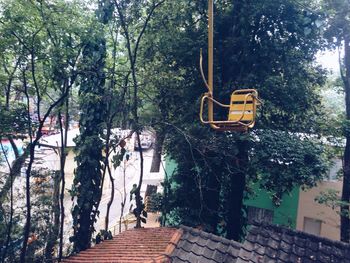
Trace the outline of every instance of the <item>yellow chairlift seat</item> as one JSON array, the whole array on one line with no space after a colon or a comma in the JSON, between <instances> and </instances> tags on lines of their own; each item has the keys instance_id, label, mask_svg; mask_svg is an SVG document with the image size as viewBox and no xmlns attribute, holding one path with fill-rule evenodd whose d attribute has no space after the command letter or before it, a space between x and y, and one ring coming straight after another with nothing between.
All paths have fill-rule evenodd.
<instances>
[{"instance_id":1,"label":"yellow chairlift seat","mask_svg":"<svg viewBox=\"0 0 350 263\"><path fill-rule=\"evenodd\" d=\"M254 89L242 89L233 91L231 95L231 100L229 105L222 104L213 98L213 0L208 0L208 81L207 81L203 71L202 62L202 49L200 53L200 72L204 83L208 90L208 92L204 93L201 99L200 114L200 119L202 123L210 125L213 129L221 131L237 131L244 132L255 125L256 109L260 102L258 98L258 92ZM214 103L222 107L228 108L228 116L227 120L214 120L214 114L213 105ZM203 109L206 100L208 100L208 119L204 121L203 114Z\"/></svg>"},{"instance_id":2,"label":"yellow chairlift seat","mask_svg":"<svg viewBox=\"0 0 350 263\"><path fill-rule=\"evenodd\" d=\"M200 117L201 122L205 124L210 124L215 127L216 130L225 131L238 131L242 132L246 131L254 126L255 122L257 105L259 105L258 92L254 89L243 89L239 90L236 90L231 94L230 105L223 104L217 101L211 97L209 93L205 93L202 98L201 102ZM206 100L209 100L220 106L228 109L228 116L227 120L204 120L203 115L203 111L204 105Z\"/></svg>"}]
</instances>

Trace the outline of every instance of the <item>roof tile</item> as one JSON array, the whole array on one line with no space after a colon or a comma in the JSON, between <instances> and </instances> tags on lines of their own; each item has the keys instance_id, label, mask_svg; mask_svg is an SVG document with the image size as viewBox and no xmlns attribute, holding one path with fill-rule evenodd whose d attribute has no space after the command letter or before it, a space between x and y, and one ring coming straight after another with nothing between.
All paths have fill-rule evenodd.
<instances>
[{"instance_id":1,"label":"roof tile","mask_svg":"<svg viewBox=\"0 0 350 263\"><path fill-rule=\"evenodd\" d=\"M262 244L258 243L254 244L254 250L257 254L262 255L264 255L265 251L267 247ZM248 244L246 245L250 247L252 245Z\"/></svg>"},{"instance_id":2,"label":"roof tile","mask_svg":"<svg viewBox=\"0 0 350 263\"><path fill-rule=\"evenodd\" d=\"M176 263L181 262L197 262L202 263L206 262L215 263L235 262L237 255L241 245L240 243L216 236L215 235L206 233L206 232L183 226L181 227L183 234L176 247L174 251L171 255L172 262ZM193 245L191 247L189 243ZM188 253L184 253L186 250Z\"/></svg>"},{"instance_id":3,"label":"roof tile","mask_svg":"<svg viewBox=\"0 0 350 263\"><path fill-rule=\"evenodd\" d=\"M350 261L350 245L345 243L335 241L298 231L289 229L285 227L271 225L264 223L255 225L250 231L239 252L236 263L247 262L251 263L272 262L314 263L317 262L324 263L328 262L343 263L345 259ZM251 241L256 240L256 242Z\"/></svg>"},{"instance_id":4,"label":"roof tile","mask_svg":"<svg viewBox=\"0 0 350 263\"><path fill-rule=\"evenodd\" d=\"M108 240L67 259L63 262L75 263L82 262L86 263L113 262L144 262L165 253L169 243L178 230L174 228L140 228L138 229L134 229L128 230L118 235L111 240Z\"/></svg>"},{"instance_id":5,"label":"roof tile","mask_svg":"<svg viewBox=\"0 0 350 263\"><path fill-rule=\"evenodd\" d=\"M278 240L276 240L271 237L268 241L267 244L268 246L276 250L279 248L280 243L280 239Z\"/></svg>"},{"instance_id":6,"label":"roof tile","mask_svg":"<svg viewBox=\"0 0 350 263\"><path fill-rule=\"evenodd\" d=\"M289 254L283 251L284 250L279 250L278 258L280 261L285 263L289 261Z\"/></svg>"},{"instance_id":7,"label":"roof tile","mask_svg":"<svg viewBox=\"0 0 350 263\"><path fill-rule=\"evenodd\" d=\"M184 262L191 263L273 263L332 263L350 263L350 245L341 242L337 242L283 227L264 224L259 224L251 228L244 243L242 244L195 229L183 226L179 229L169 228L137 229L126 231L111 240L104 242L65 260L65 262L76 263L109 263L113 262L126 263L138 262L155 263L180 263Z\"/></svg>"},{"instance_id":8,"label":"roof tile","mask_svg":"<svg viewBox=\"0 0 350 263\"><path fill-rule=\"evenodd\" d=\"M216 250L213 255L213 260L217 262L224 262L225 256L226 255L218 250Z\"/></svg>"},{"instance_id":9,"label":"roof tile","mask_svg":"<svg viewBox=\"0 0 350 263\"><path fill-rule=\"evenodd\" d=\"M291 245L283 240L280 242L280 249L286 253L289 253L287 254L291 253L292 247Z\"/></svg>"}]
</instances>

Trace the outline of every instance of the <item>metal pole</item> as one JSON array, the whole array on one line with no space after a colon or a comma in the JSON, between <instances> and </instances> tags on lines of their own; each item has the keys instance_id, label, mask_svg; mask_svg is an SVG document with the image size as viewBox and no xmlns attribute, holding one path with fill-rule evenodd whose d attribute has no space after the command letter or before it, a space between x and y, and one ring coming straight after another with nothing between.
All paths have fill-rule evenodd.
<instances>
[{"instance_id":1,"label":"metal pole","mask_svg":"<svg viewBox=\"0 0 350 263\"><path fill-rule=\"evenodd\" d=\"M208 83L210 95L214 96L213 95L213 0L209 0L208 5Z\"/></svg>"},{"instance_id":2,"label":"metal pole","mask_svg":"<svg viewBox=\"0 0 350 263\"><path fill-rule=\"evenodd\" d=\"M210 95L212 99L213 97L213 18L214 20L213 13L213 0L209 0L208 3L208 81L209 97ZM213 101L209 99L208 102L208 121L210 122L214 121L213 116ZM210 124L212 128L216 129L220 128L218 126L214 124Z\"/></svg>"}]
</instances>

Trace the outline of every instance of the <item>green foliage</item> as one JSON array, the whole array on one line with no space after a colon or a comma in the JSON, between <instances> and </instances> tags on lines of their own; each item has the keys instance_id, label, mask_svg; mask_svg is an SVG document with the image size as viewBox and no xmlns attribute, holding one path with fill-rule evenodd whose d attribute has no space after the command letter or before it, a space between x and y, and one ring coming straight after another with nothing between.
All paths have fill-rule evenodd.
<instances>
[{"instance_id":1,"label":"green foliage","mask_svg":"<svg viewBox=\"0 0 350 263\"><path fill-rule=\"evenodd\" d=\"M32 180L33 184L31 189L33 217L32 218L32 226L30 230L30 235L27 260L29 262L39 261L41 262L45 260L43 256L39 255L35 255L35 253L45 248L48 241L48 234L54 226L51 215L53 211L53 206L52 202L53 198L53 180L57 175L57 171L52 171L45 169L32 170ZM13 218L11 236L11 241L7 250L7 255L4 262L19 262L19 255L18 253L21 247L22 233L22 229L21 225L24 218L24 211L25 207L17 204ZM8 224L9 218L9 200L5 200L2 206L4 210L0 210L0 247L3 247L7 234L5 226ZM23 194L16 194L16 200L20 200L24 198Z\"/></svg>"},{"instance_id":2,"label":"green foliage","mask_svg":"<svg viewBox=\"0 0 350 263\"><path fill-rule=\"evenodd\" d=\"M34 158L34 149L42 134L40 130L51 113L63 103L77 77L77 66L82 48L82 39L86 39L88 33L85 23L88 19L88 11L83 9L81 3L59 0L48 3L47 1L11 1L5 0L0 2L1 7L0 20L0 33L2 37L0 44L0 56L1 66L0 73L1 93L8 116L3 115L3 103L1 103L1 118L6 122L6 117L10 122L13 114L17 119L12 120L13 130L10 135L22 135L17 132L23 132L21 127L25 128L26 135L30 135L31 144L27 149L31 148L30 161L28 166L26 208L23 213L28 215L25 219L21 218L21 223L25 222L22 240L21 262L26 254L27 238L35 225L36 216L46 222L49 213L48 209L43 209L36 214L31 215L31 201L32 195L29 191L31 165ZM29 246L28 258L34 257L34 250ZM25 106L18 107L17 101L23 101ZM18 175L21 167L14 167L17 171L14 176ZM24 161L17 161L18 166L22 165ZM26 122L20 126L19 121ZM3 129L9 129L4 124ZM42 200L44 204L48 200Z\"/></svg>"},{"instance_id":3,"label":"green foliage","mask_svg":"<svg viewBox=\"0 0 350 263\"><path fill-rule=\"evenodd\" d=\"M75 159L77 163L77 167L71 192L72 198L76 198L76 203L72 211L74 235L70 240L74 243L74 251L78 252L89 247L94 229L94 224L99 213L97 209L101 196L101 171L103 158L102 154L103 146L102 140L104 123L106 115L106 110L104 102L105 86L105 76L106 42L104 34L104 26L97 21L90 25L89 38L85 40L84 47L82 54L83 56L81 66L83 73L81 77L79 93L80 99L79 101L81 113L79 122L80 126L80 134L75 140L78 151Z\"/></svg>"},{"instance_id":4,"label":"green foliage","mask_svg":"<svg viewBox=\"0 0 350 263\"><path fill-rule=\"evenodd\" d=\"M33 213L32 222L31 226L27 260L32 261L41 259L45 261L44 256L34 255L39 251L45 248L49 239L49 234L54 227L59 227L54 224L52 216L53 210L53 182L55 177L59 176L59 171L52 171L45 169L41 169L39 170L34 170L32 173L33 182L32 191L32 197Z\"/></svg>"},{"instance_id":5,"label":"green foliage","mask_svg":"<svg viewBox=\"0 0 350 263\"><path fill-rule=\"evenodd\" d=\"M343 211L343 213L338 209L342 206L349 206L350 202L343 201L341 200L340 191L338 191L334 189L327 189L324 191L320 192L320 194L315 198L315 202L325 205L336 211L337 214L349 217L350 215L348 211Z\"/></svg>"},{"instance_id":6,"label":"green foliage","mask_svg":"<svg viewBox=\"0 0 350 263\"><path fill-rule=\"evenodd\" d=\"M156 2L144 0L122 1L100 0L95 14L81 1L70 2L59 0L51 2L39 1L2 0L0 15L0 82L1 86L0 105L0 137L16 135L36 131L38 122L53 101L69 87L73 88L75 80L79 81L72 93L79 97L80 135L76 140L78 165L70 193L75 202L72 210L74 235L71 239L76 253L90 246L94 225L99 213L97 209L101 196L101 173L103 157L103 130L107 121L115 119L126 126L133 124L136 131L149 122L156 131L166 136L166 151L178 164L177 170L166 186L169 190L164 198L157 196L159 204L167 214L167 225L185 224L195 226L200 225L206 230L237 239L242 232L244 212L242 200L246 194L245 190L251 181L257 181L274 196L275 203L279 204L281 195L300 185L311 188L326 170L324 149L307 134L318 134L326 129L327 118L323 112L319 92L325 81L324 71L314 64L315 53L329 44L319 36L325 21L323 15L301 9L299 3L289 0L215 1L215 98L224 103L228 102L232 90L242 88L257 88L264 102L259 112L256 130L249 134L217 133L201 125L198 120L199 98L205 90L198 68L199 48L207 46L207 32L206 1L165 1L157 9L144 32L142 27L146 17ZM43 188L38 187L40 211L34 217L31 231L43 233L43 225L49 224L50 199L45 197ZM28 119L27 105L13 103L13 98L23 94L24 88L42 110ZM147 214L138 188L135 184L129 196L136 199L135 216L146 222ZM329 29L329 42L335 36L340 36L347 25L331 12L329 18L335 21ZM124 159L129 160L126 151L123 147L111 158L115 169ZM349 133L349 124L339 118L336 124L338 131L342 126L345 136ZM110 238L110 232L100 232L96 237L96 243ZM44 244L42 238L30 246L31 254ZM216 118L226 119L228 113L215 108ZM6 211L0 209L0 222L6 220ZM114 9L117 1L124 17ZM0 223L0 238L6 232ZM17 225L13 232L20 238ZM338 3L345 10L348 3ZM19 249L19 240L16 244L11 247ZM134 84L134 93L130 89L130 83ZM144 33L142 41L138 38L140 33ZM21 222L22 218L15 218L15 223ZM106 24L112 33L107 35ZM28 121L32 121L32 126L28 128ZM128 32L129 44L125 39Z\"/></svg>"},{"instance_id":7,"label":"green foliage","mask_svg":"<svg viewBox=\"0 0 350 263\"><path fill-rule=\"evenodd\" d=\"M128 161L129 157L129 154L126 154L126 150L125 148L121 148L118 152L117 154L113 155L112 160L113 165L114 169L115 169L120 166L120 165L124 158Z\"/></svg>"},{"instance_id":8,"label":"green foliage","mask_svg":"<svg viewBox=\"0 0 350 263\"><path fill-rule=\"evenodd\" d=\"M342 129L346 140L343 163L344 168L343 179L343 184L341 197L342 203L340 207L341 212L340 217L341 224L340 229L340 240L344 242L350 242L350 228L349 207L348 203L350 202L350 157L349 159L350 151L350 135L349 130L350 110L350 99L349 101L350 89L349 75L350 69L350 51L349 47L350 43L350 30L349 15L350 5L349 1L341 1L337 0L335 1L326 0L322 1L323 7L328 16L327 22L327 28L325 33L325 37L334 47L344 50L344 56L339 59L340 73L343 89L345 93L345 116L346 120L343 121ZM340 133L336 132L337 136Z\"/></svg>"},{"instance_id":9,"label":"green foliage","mask_svg":"<svg viewBox=\"0 0 350 263\"><path fill-rule=\"evenodd\" d=\"M251 153L251 163L255 168L257 172L256 178L250 178L259 182L264 188L272 193L276 202L280 203L282 194L288 192L292 189L301 185L305 187L313 187L325 175L328 170L326 153L324 148L317 139L308 138L305 134L294 134L286 132L267 130L255 132L257 137Z\"/></svg>"},{"instance_id":10,"label":"green foliage","mask_svg":"<svg viewBox=\"0 0 350 263\"><path fill-rule=\"evenodd\" d=\"M0 130L0 138L8 137L17 138L23 138L28 130L27 126L28 120L28 116L26 108L24 104L20 103L13 103L10 110L5 105L0 102L0 121L1 125Z\"/></svg>"},{"instance_id":11,"label":"green foliage","mask_svg":"<svg viewBox=\"0 0 350 263\"><path fill-rule=\"evenodd\" d=\"M143 199L140 194L140 190L135 183L133 186L130 192L130 202L133 198L134 195L136 203L136 208L133 209L133 213L136 218L140 217L141 222L145 224L148 214L147 216L147 211L145 211L145 206L143 202Z\"/></svg>"},{"instance_id":12,"label":"green foliage","mask_svg":"<svg viewBox=\"0 0 350 263\"><path fill-rule=\"evenodd\" d=\"M152 193L150 197L154 211L162 211L162 210L164 206L164 195L161 193Z\"/></svg>"},{"instance_id":13,"label":"green foliage","mask_svg":"<svg viewBox=\"0 0 350 263\"><path fill-rule=\"evenodd\" d=\"M349 30L348 16L349 12L350 4L348 1L334 0L336 1L328 0L322 1L322 6L326 13L328 18L327 29L325 33L325 38L335 47L341 45L341 41L348 37L347 33Z\"/></svg>"},{"instance_id":14,"label":"green foliage","mask_svg":"<svg viewBox=\"0 0 350 263\"><path fill-rule=\"evenodd\" d=\"M217 2L215 6L214 69L214 97L223 103L227 103L232 90L243 88L257 88L264 104L259 109L256 133L251 134L217 133L199 124L198 115L200 95L206 91L201 79L198 67L199 47L206 47L207 25L206 15L206 1L199 1L189 5L186 1L167 2L156 15L149 32L149 36L144 48L145 78L149 83L148 90L155 93L154 105L158 105L159 123L167 134L166 152L178 165L177 170L170 180L169 202L166 210L168 223L181 223L194 226L201 225L204 229L238 239L243 223L243 192L249 180L261 179L265 188L272 191L277 197L299 185L313 186L324 172L322 149L317 143L292 134L302 133L313 134L320 132L321 102L319 95L320 87L325 83L325 72L314 64L315 54L327 44L321 37L322 22L324 18L321 14L307 12L293 1L236 1ZM226 119L228 114L216 107L215 111L217 119Z\"/></svg>"},{"instance_id":15,"label":"green foliage","mask_svg":"<svg viewBox=\"0 0 350 263\"><path fill-rule=\"evenodd\" d=\"M112 240L113 238L113 236L111 232L112 231L100 230L100 232L96 235L95 240L94 240L96 244L98 244L106 240Z\"/></svg>"}]
</instances>

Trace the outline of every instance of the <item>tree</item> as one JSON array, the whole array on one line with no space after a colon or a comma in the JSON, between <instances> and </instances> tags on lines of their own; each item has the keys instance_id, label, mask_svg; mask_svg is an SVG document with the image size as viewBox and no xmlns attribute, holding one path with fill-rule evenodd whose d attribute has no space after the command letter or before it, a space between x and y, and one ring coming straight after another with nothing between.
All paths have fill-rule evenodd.
<instances>
[{"instance_id":1,"label":"tree","mask_svg":"<svg viewBox=\"0 0 350 263\"><path fill-rule=\"evenodd\" d=\"M198 119L199 97L204 90L198 67L198 59L199 47L206 47L206 0L190 4L180 1L165 4L151 26L148 44L145 49L147 76L161 76L149 84L155 86L163 98L158 98L158 103L166 106L164 110L168 119L163 125L167 132L166 152L176 161L178 167L171 181L168 221L193 225L200 225L210 231L238 240L242 232L243 221L242 202L248 182L258 178L262 180L262 186L272 191L278 202L281 193L291 191L294 186L301 185L313 186L326 170L323 162L322 149L310 139L303 139L288 132L311 134L320 132L317 124L319 103L318 90L324 81L324 71L312 64L316 53L325 44L320 36L321 15L304 11L294 1L238 1L217 3L215 7L215 56L215 97L220 101L227 102L232 89L256 87L265 102L259 113L257 130L249 134L218 133L200 125ZM275 151L270 152L265 149L269 142L276 142ZM226 119L225 113L216 108L217 118ZM299 156L293 155L292 150L283 152L282 149L298 149ZM276 181L276 177L282 180L277 184L268 183ZM311 168L305 170L300 167L306 164ZM311 165L320 165L318 169L312 170ZM314 178L309 178L311 172L315 172ZM290 176L297 171L298 176ZM281 172L288 168L285 174Z\"/></svg>"},{"instance_id":2,"label":"tree","mask_svg":"<svg viewBox=\"0 0 350 263\"><path fill-rule=\"evenodd\" d=\"M75 237L71 240L75 242L75 252L83 250L89 247L93 225L98 210L93 210L94 205L98 202L98 196L100 196L101 175L100 171L102 158L102 143L99 135L102 134L102 129L101 124L103 120L103 114L104 112L102 104L103 84L104 78L100 75L103 70L103 44L97 42L101 39L95 31L95 43L89 43L85 48L83 54L86 60L82 62L86 68L90 65L92 74L87 72L84 77L85 81L82 82L79 95L83 97L80 101L82 113L80 121L81 132L76 142L77 147L79 150L76 159L78 166L72 191L72 197L77 196L77 203L74 208L73 212ZM97 61L90 58L99 53Z\"/></svg>"},{"instance_id":3,"label":"tree","mask_svg":"<svg viewBox=\"0 0 350 263\"><path fill-rule=\"evenodd\" d=\"M346 142L343 158L343 185L341 197L340 213L341 225L341 241L350 242L350 186L350 135L349 131L350 109L350 30L350 23L349 19L350 9L350 5L348 1L334 1L324 0L324 7L329 16L329 21L328 19L329 27L325 36L332 44L340 50L340 49L344 50L344 57L340 59L341 79L342 79L345 95L345 104L346 112L343 127L343 132Z\"/></svg>"},{"instance_id":4,"label":"tree","mask_svg":"<svg viewBox=\"0 0 350 263\"><path fill-rule=\"evenodd\" d=\"M12 57L19 61L18 65L14 64L10 60L6 61L8 68L12 66L14 70L7 70L9 77L15 76L15 81L10 82L6 89L7 100L9 104L13 104L12 100L24 97L26 116L26 127L29 144L21 158L16 158L22 162L19 166L13 166L12 170L19 171L27 156L30 156L26 168L26 208L27 208L20 261L24 263L29 244L28 240L34 228L31 222L33 218L31 212L32 207L30 178L32 177L32 170L35 159L35 150L43 134L42 129L46 120L57 107L62 105L77 77L76 65L78 61L81 49L80 36L82 29L82 23L77 23L81 17L78 5L67 4L63 1L58 1L53 4L38 2L2 1L1 25L6 37L2 44L12 40L14 44L6 47L13 53ZM76 14L76 20L72 22L71 14ZM49 256L53 247L47 246ZM53 245L55 245L57 238L57 234L55 234Z\"/></svg>"},{"instance_id":5,"label":"tree","mask_svg":"<svg viewBox=\"0 0 350 263\"><path fill-rule=\"evenodd\" d=\"M103 156L102 155L103 144L101 140L103 135L104 121L106 114L106 109L104 104L105 88L105 74L106 42L104 31L104 25L108 22L111 13L108 8L109 1L99 1L99 5L96 11L96 19L90 22L89 35L85 37L81 68L82 72L79 93L80 99L79 101L81 114L79 122L80 126L80 134L75 140L78 151L75 159L77 163L77 167L71 193L72 197L77 199L72 211L74 235L71 240L74 244L74 251L77 252L89 248L94 227L98 213L98 206L101 195L101 172Z\"/></svg>"},{"instance_id":6,"label":"tree","mask_svg":"<svg viewBox=\"0 0 350 263\"><path fill-rule=\"evenodd\" d=\"M0 220L0 224L3 224L6 220L6 214L3 206L6 202L10 191L9 203L10 201L10 209L7 221L6 231L1 234L4 239L0 239L3 249L0 255L1 263L7 256L7 251L10 243L13 224L13 220L14 210L13 205L14 201L13 194L13 183L16 177L20 174L20 170L24 162L27 155L26 154L21 156L15 140L16 138L23 137L18 135L27 134L27 118L25 106L23 103L12 103L11 98L15 92L14 83L16 81L17 75L16 75L21 58L21 54L20 49L15 37L8 32L2 20L0 24L0 29L4 37L0 44L1 56L0 54L2 63L0 73L0 81L3 89L1 89L0 106L0 120L2 124L0 130L0 141L4 139L8 139L15 156L15 161L11 165L7 156L8 152L5 152L2 144L2 154L0 158L0 162L6 160L9 173L0 191L0 209L3 216Z\"/></svg>"},{"instance_id":7,"label":"tree","mask_svg":"<svg viewBox=\"0 0 350 263\"><path fill-rule=\"evenodd\" d=\"M116 10L118 14L121 26L123 36L124 36L126 44L126 50L128 61L130 66L128 76L131 75L132 91L133 96L132 99L132 107L131 111L132 119L132 127L135 133L140 154L140 175L138 185L132 189L131 196L135 194L136 207L133 211L137 219L136 225L137 229L141 227L141 221L145 223L146 219L141 216L147 217L147 213L144 210L144 205L140 194L143 178L143 163L144 161L140 138L141 126L139 122L139 99L138 95L139 91L138 72L137 66L140 44L142 38L152 17L155 10L165 2L165 0L147 2L149 1L136 1L131 5L127 2L122 3L122 2L115 0L114 2ZM141 10L145 10L145 15L142 14ZM144 17L144 22L139 18Z\"/></svg>"}]
</instances>

